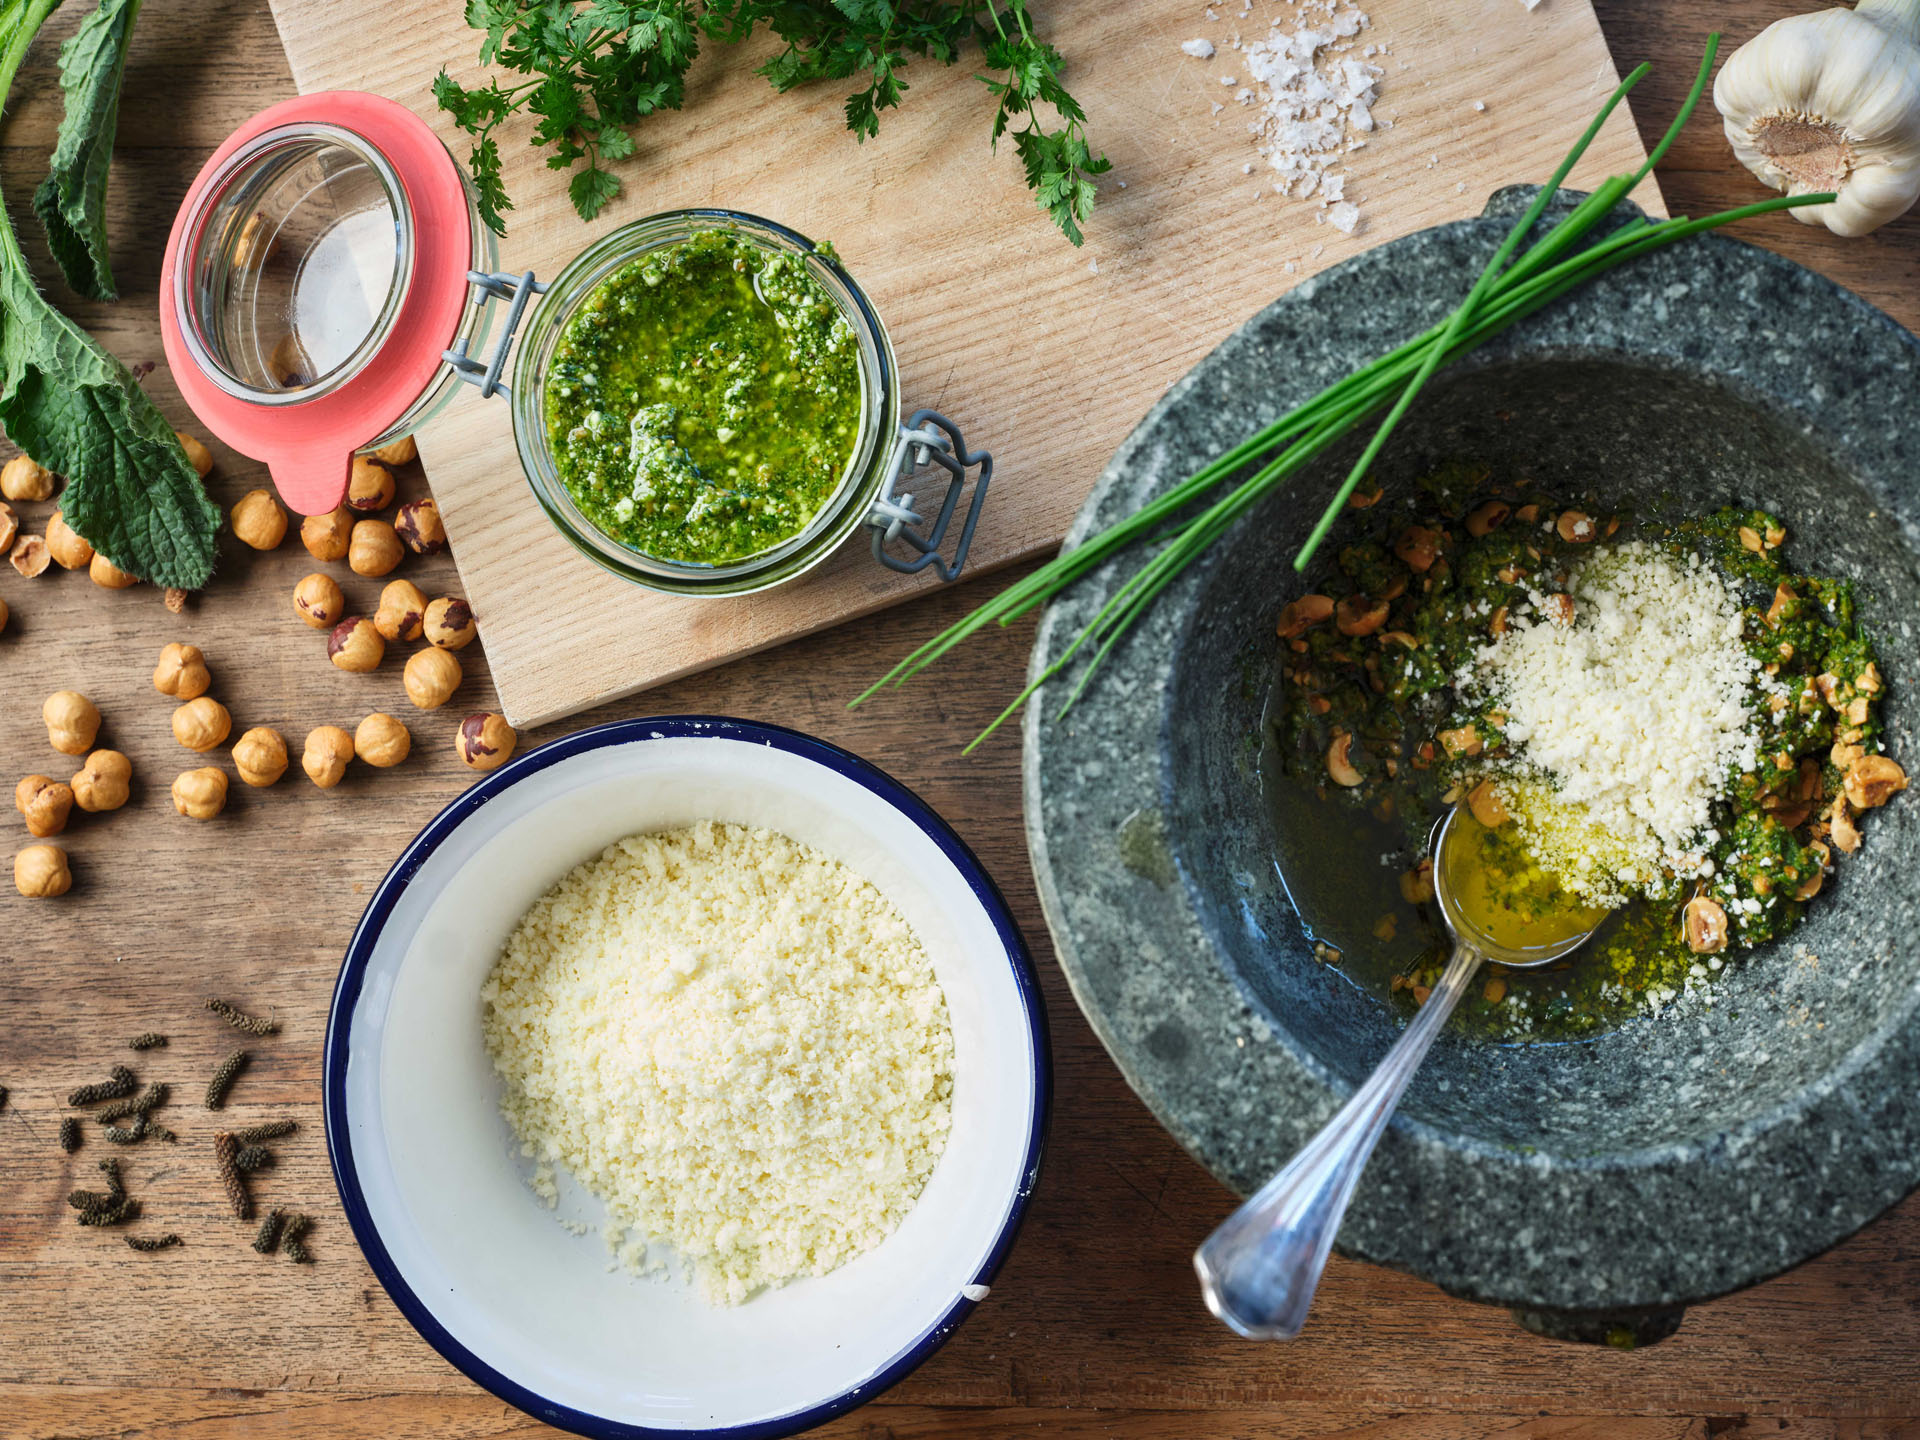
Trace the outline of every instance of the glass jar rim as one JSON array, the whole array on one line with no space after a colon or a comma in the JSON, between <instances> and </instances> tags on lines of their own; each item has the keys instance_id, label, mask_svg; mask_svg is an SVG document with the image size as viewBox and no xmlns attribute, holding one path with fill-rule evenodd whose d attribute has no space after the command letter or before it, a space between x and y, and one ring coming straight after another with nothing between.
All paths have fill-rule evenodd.
<instances>
[{"instance_id":1,"label":"glass jar rim","mask_svg":"<svg viewBox=\"0 0 1920 1440\"><path fill-rule=\"evenodd\" d=\"M780 583L823 561L864 517L864 500L877 490L898 410L897 365L888 333L869 297L831 251L790 227L746 212L710 206L659 212L620 226L579 253L552 281L517 342L512 390L513 427L523 469L537 502L571 543L602 565L640 584L681 593L745 594ZM766 550L725 565L689 564L653 555L609 536L581 512L554 467L544 419L545 370L559 333L581 304L616 270L646 254L713 229L732 229L767 250L801 255L838 310L851 324L860 343L862 402L859 435L834 490L802 530Z\"/></svg>"},{"instance_id":2,"label":"glass jar rim","mask_svg":"<svg viewBox=\"0 0 1920 1440\"><path fill-rule=\"evenodd\" d=\"M238 400L269 406L289 406L311 402L337 391L359 376L382 350L413 284L416 256L414 219L404 184L381 149L346 127L319 121L298 121L274 127L248 140L224 160L201 189L185 219L184 240L177 254L173 290L175 318L183 342L206 380ZM242 177L267 158L294 145L323 140L353 153L378 177L396 224L396 262L385 298L369 329L346 358L313 382L295 389L270 390L241 382L207 345L194 301L193 269L201 256L208 220Z\"/></svg>"}]
</instances>

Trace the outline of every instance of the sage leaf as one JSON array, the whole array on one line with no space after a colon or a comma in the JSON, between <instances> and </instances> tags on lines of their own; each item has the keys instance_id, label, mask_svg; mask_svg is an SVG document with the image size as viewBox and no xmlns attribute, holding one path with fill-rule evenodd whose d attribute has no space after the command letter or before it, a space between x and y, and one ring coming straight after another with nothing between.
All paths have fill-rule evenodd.
<instances>
[{"instance_id":1,"label":"sage leaf","mask_svg":"<svg viewBox=\"0 0 1920 1440\"><path fill-rule=\"evenodd\" d=\"M105 223L105 199L116 129L119 100L130 38L142 0L102 0L61 49L59 70L66 105L48 175L33 196L33 207L45 230L52 253L71 289L86 298L101 300L118 299L111 271Z\"/></svg>"}]
</instances>

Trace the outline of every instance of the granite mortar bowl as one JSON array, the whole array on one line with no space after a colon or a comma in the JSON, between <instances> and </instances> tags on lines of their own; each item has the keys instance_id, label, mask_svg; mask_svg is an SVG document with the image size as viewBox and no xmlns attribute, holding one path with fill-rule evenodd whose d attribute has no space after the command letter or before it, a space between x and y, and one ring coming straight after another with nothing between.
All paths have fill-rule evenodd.
<instances>
[{"instance_id":1,"label":"granite mortar bowl","mask_svg":"<svg viewBox=\"0 0 1920 1440\"><path fill-rule=\"evenodd\" d=\"M1777 1274L1847 1236L1920 1184L1920 951L1908 939L1920 910L1920 802L1907 795L1880 812L1798 932L1729 966L1717 1004L1573 1044L1504 1046L1443 1034L1374 1159L1338 1240L1343 1252L1413 1272L1460 1296L1510 1307L1528 1328L1570 1339L1646 1343L1673 1333L1687 1305ZM1365 437L1358 437L1254 513L1168 591L1063 723L1057 681L1026 712L1028 830L1048 920L1077 997L1134 1086L1179 1140L1238 1192L1255 1188L1329 1118L1391 1044L1402 1018L1317 959L1274 863L1286 849L1336 849L1341 838L1275 820L1257 768L1280 606L1309 588L1290 561ZM1766 507L1787 520L1791 564L1856 581L1889 678L1888 750L1911 767L1920 756L1920 563L1920 346L1904 329L1827 280L1767 252L1718 237L1675 247L1592 285L1439 375L1399 429L1375 473L1391 486L1453 456L1523 467L1549 488L1619 506L1677 499L1696 514L1730 503ZM1069 538L1111 524L1274 416L1446 314L1531 189L1496 194L1484 218L1431 229L1370 251L1307 282L1255 317L1177 384L1120 449ZM1131 571L1121 564L1050 607L1035 644L1037 676Z\"/></svg>"}]
</instances>

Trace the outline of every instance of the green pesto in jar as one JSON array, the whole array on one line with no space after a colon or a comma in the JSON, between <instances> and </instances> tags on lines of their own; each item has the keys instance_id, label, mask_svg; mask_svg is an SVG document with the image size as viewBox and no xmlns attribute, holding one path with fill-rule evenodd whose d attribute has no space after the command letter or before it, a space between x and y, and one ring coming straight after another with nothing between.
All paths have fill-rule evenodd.
<instances>
[{"instance_id":1,"label":"green pesto in jar","mask_svg":"<svg viewBox=\"0 0 1920 1440\"><path fill-rule=\"evenodd\" d=\"M609 537L658 560L723 567L763 553L803 532L835 494L858 441L863 408L858 341L849 322L799 255L761 248L734 229L711 229L633 260L602 280L564 325L549 363L543 395L545 424L559 479L587 519Z\"/></svg>"}]
</instances>

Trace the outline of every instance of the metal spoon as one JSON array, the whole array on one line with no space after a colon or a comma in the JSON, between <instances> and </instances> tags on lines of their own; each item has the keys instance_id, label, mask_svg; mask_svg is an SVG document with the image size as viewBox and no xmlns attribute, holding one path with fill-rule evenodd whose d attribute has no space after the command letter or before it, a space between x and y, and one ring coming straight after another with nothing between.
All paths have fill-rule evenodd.
<instances>
[{"instance_id":1,"label":"metal spoon","mask_svg":"<svg viewBox=\"0 0 1920 1440\"><path fill-rule=\"evenodd\" d=\"M1439 910L1453 940L1452 958L1422 1007L1373 1073L1332 1120L1279 1173L1221 1224L1195 1252L1194 1262L1209 1310L1238 1334L1255 1339L1292 1339L1301 1332L1339 1225L1362 1172L1412 1076L1484 960L1518 968L1535 968L1562 958L1585 942L1598 926L1591 912L1570 913L1568 933L1526 947L1498 943L1461 905L1458 890L1462 863L1472 864L1467 836L1476 823L1460 804L1439 821L1432 844L1434 888Z\"/></svg>"}]
</instances>

